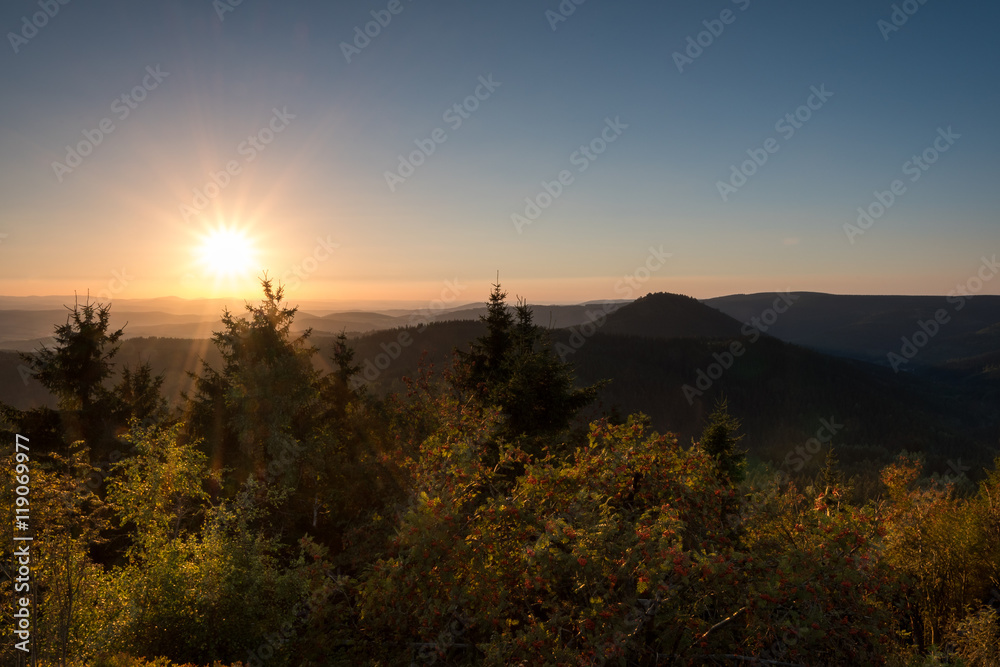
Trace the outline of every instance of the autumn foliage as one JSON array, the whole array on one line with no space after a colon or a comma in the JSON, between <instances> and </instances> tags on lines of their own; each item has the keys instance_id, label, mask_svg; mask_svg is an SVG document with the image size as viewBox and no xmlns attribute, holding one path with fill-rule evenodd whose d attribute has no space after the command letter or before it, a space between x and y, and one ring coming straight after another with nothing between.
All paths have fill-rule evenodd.
<instances>
[{"instance_id":1,"label":"autumn foliage","mask_svg":"<svg viewBox=\"0 0 1000 667\"><path fill-rule=\"evenodd\" d=\"M282 304L282 292L265 281L265 301L242 318L226 313L215 343L225 349L223 370L205 369L181 413L167 414L148 368L132 372L115 388L84 387L56 349L36 360L58 395L76 399L64 429L43 414L3 411L11 431L46 422L54 445L39 454L37 520L48 527L38 535L39 664L117 667L481 664L488 665L999 665L1000 467L976 486L926 478L920 456L904 453L882 471L879 492L860 498L837 472L833 456L819 479L790 478L759 462L753 470L737 445L739 424L721 401L699 442L682 443L672 434L654 432L645 417L581 419L593 390L575 388L570 368L555 360L523 305L511 316L498 285L490 299L489 333L443 373L425 372L410 380L408 393L377 396L349 382L358 369L344 335L333 346L334 372L324 375L309 364L318 351L289 329L295 312ZM59 333L95 383L111 377L110 359L120 332L108 333L99 308ZM85 411L97 404L112 407L101 419ZM10 482L2 488L4 507L13 502ZM3 579L0 591L9 600L11 580Z\"/></svg>"}]
</instances>

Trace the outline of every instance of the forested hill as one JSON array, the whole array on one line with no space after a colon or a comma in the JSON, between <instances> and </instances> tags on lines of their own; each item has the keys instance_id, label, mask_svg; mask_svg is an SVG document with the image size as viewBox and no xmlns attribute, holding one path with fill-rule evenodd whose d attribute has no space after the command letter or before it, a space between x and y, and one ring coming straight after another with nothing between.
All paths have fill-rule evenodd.
<instances>
[{"instance_id":1,"label":"forested hill","mask_svg":"<svg viewBox=\"0 0 1000 667\"><path fill-rule=\"evenodd\" d=\"M629 335L657 338L728 338L739 336L742 324L733 318L701 303L692 297L666 293L656 293L647 295L619 308L610 314L601 329L602 333Z\"/></svg>"},{"instance_id":2,"label":"forested hill","mask_svg":"<svg viewBox=\"0 0 1000 667\"><path fill-rule=\"evenodd\" d=\"M591 305L574 314L575 319L593 323L549 331L550 344L559 356L573 365L580 385L610 380L599 392L599 410L648 413L656 429L676 431L685 442L699 434L704 418L718 396L728 396L732 411L743 419L748 449L762 459L779 462L816 434L824 418L844 425L834 438L846 466L863 466L867 460L884 462L903 449L929 452L935 465L945 468L949 459L987 465L995 454L1000 437L1000 382L989 378L924 378L865 363L837 358L774 339L690 297L654 293L623 306ZM357 379L376 394L405 390L403 377L416 377L422 363L439 373L451 365L455 349L464 349L486 330L481 321L463 320L373 332L351 337L361 369ZM218 350L206 340L137 338L124 340L116 361L134 366L145 361L165 377L163 392L176 403L182 392L193 389L188 372L200 372L199 358L219 366ZM42 403L47 395L37 382L18 370L23 367L12 352L0 352L0 400L22 408ZM313 341L321 350L313 361L327 373L331 368L332 336L317 334ZM795 312L817 312L809 295L798 295L776 320L783 323ZM774 308L778 295L750 297L737 314L760 307L754 318ZM787 325L785 331L807 331L805 324ZM815 457L805 463L808 470L822 463ZM740 343L743 354L733 355L733 343ZM777 323L768 333L781 333Z\"/></svg>"},{"instance_id":3,"label":"forested hill","mask_svg":"<svg viewBox=\"0 0 1000 667\"><path fill-rule=\"evenodd\" d=\"M579 384L584 385L607 379L611 381L598 393L602 409L623 414L639 410L651 416L654 427L675 432L686 442L699 434L704 419L718 396L728 396L732 412L743 418L748 448L762 458L778 462L815 435L824 418L844 425L834 439L846 465L888 460L903 448L934 453L935 464L946 467L948 458L987 464L996 453L1000 424L995 406L1000 395L1000 383L979 383L965 387L901 374L874 365L836 358L763 336L751 343L753 337L660 339L606 333L603 327L586 337L583 327L550 331L551 345L574 366ZM453 348L463 348L484 329L476 322L432 324L418 334L417 329L375 332L353 340L366 385L378 393L405 390L401 378L417 376L422 362L439 370L450 362ZM733 342L742 342L746 351L713 381ZM398 350L398 354L384 370L376 366ZM807 464L811 470L823 462L816 457ZM412 343L399 346L400 336Z\"/></svg>"}]
</instances>

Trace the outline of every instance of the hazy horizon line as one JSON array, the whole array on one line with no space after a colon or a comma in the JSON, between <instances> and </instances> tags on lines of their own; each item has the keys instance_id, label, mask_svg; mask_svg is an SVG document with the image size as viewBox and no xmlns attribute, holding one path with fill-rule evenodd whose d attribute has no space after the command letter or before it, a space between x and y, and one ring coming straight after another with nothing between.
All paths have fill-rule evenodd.
<instances>
[{"instance_id":1,"label":"hazy horizon line","mask_svg":"<svg viewBox=\"0 0 1000 667\"><path fill-rule=\"evenodd\" d=\"M326 299L318 298L285 299L291 306L306 304L310 307L393 310L414 310L427 309L434 300L406 299ZM177 303L204 304L251 303L259 301L260 297L252 299L235 296L211 297L183 297L172 295L121 298L117 297L106 298L90 295L90 302L104 304L136 305L144 302L171 301ZM909 293L841 293L810 290L771 290L773 291L736 292L708 297L691 297L703 302L719 299L787 293L847 297L886 297L947 298L951 294ZM80 301L80 295L47 294L43 295L16 295L0 294L0 310L13 310L2 301L38 301L61 302L60 305L68 307L75 299ZM628 298L598 298L579 301L574 300L528 301L530 306L582 306L607 303L628 303L642 297ZM486 304L486 299L479 301L470 301L456 305L444 304L432 308L441 311L453 311L481 307ZM664 293L691 296L683 293L660 290L646 293L651 294ZM980 294L974 296L1000 296L995 294ZM51 304L36 304L47 307ZM84 294L83 303L88 298Z\"/></svg>"}]
</instances>

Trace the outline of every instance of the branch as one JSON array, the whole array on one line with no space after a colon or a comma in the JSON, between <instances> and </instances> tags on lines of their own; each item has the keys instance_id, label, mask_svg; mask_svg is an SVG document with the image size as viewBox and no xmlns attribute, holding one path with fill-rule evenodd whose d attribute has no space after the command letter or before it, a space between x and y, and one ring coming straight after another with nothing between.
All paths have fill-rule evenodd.
<instances>
[{"instance_id":1,"label":"branch","mask_svg":"<svg viewBox=\"0 0 1000 667\"><path fill-rule=\"evenodd\" d=\"M796 542L794 537L790 531L784 525L779 522L779 527L784 533L788 538L793 546L798 550L799 546Z\"/></svg>"},{"instance_id":2,"label":"branch","mask_svg":"<svg viewBox=\"0 0 1000 667\"><path fill-rule=\"evenodd\" d=\"M738 616L747 611L747 607L743 607L730 616L717 623L700 636L695 639L695 643L699 642L705 639L708 635L735 620Z\"/></svg>"}]
</instances>

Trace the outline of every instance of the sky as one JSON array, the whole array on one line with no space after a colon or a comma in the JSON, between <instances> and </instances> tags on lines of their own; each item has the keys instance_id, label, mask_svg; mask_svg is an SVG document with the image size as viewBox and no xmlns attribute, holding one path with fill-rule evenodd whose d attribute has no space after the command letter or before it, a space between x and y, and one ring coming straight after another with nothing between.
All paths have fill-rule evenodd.
<instances>
[{"instance_id":1,"label":"sky","mask_svg":"<svg viewBox=\"0 0 1000 667\"><path fill-rule=\"evenodd\" d=\"M1000 43L995 34L1000 6L964 0L803 2L748 0L613 2L609 0L474 1L138 0L5 0L0 12L0 295L96 294L104 298L258 296L262 271L283 283L290 299L358 304L483 302L498 274L505 289L534 303L571 303L665 291L704 297L787 290L858 294L946 294L971 280L999 250ZM980 294L1000 294L999 279L981 281Z\"/></svg>"}]
</instances>

